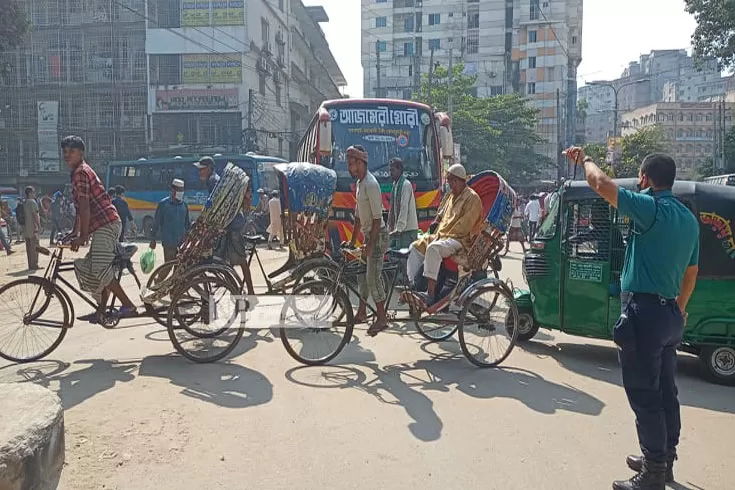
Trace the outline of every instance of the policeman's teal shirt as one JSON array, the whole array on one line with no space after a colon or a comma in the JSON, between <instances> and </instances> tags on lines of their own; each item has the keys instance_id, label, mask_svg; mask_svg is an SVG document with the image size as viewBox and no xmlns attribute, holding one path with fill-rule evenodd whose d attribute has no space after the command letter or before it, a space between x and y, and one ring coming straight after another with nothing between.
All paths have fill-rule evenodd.
<instances>
[{"instance_id":1,"label":"policeman's teal shirt","mask_svg":"<svg viewBox=\"0 0 735 490\"><path fill-rule=\"evenodd\" d=\"M686 268L698 264L699 254L699 225L695 216L668 190L654 192L650 189L640 192L634 192L620 187L618 193L618 213L633 220L626 250L621 280L621 288L622 292L657 294L668 299L676 298L679 294L681 284Z\"/></svg>"}]
</instances>

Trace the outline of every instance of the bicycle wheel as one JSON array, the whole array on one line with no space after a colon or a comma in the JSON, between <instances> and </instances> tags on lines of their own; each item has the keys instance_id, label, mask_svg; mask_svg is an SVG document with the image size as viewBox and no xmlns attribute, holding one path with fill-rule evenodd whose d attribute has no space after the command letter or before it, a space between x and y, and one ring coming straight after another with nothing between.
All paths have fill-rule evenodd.
<instances>
[{"instance_id":1,"label":"bicycle wheel","mask_svg":"<svg viewBox=\"0 0 735 490\"><path fill-rule=\"evenodd\" d=\"M456 317L450 318L448 314L439 314L420 319L414 319L413 321L419 334L429 341L434 342L442 341L452 337L458 328Z\"/></svg>"},{"instance_id":2,"label":"bicycle wheel","mask_svg":"<svg viewBox=\"0 0 735 490\"><path fill-rule=\"evenodd\" d=\"M515 345L518 335L518 311L512 295L499 284L480 287L467 298L459 317L459 339L461 348L464 354L470 362L479 367L494 367L499 365L509 356Z\"/></svg>"},{"instance_id":3,"label":"bicycle wheel","mask_svg":"<svg viewBox=\"0 0 735 490\"><path fill-rule=\"evenodd\" d=\"M299 284L316 280L326 279L334 281L338 273L339 265L330 259L323 258L309 260L297 267L293 274L293 279L294 287L298 286Z\"/></svg>"},{"instance_id":4,"label":"bicycle wheel","mask_svg":"<svg viewBox=\"0 0 735 490\"><path fill-rule=\"evenodd\" d=\"M43 278L31 276L27 278L11 282L0 288L0 317L3 321L0 325L0 357L10 361L19 363L35 361L48 355L57 348L65 336L71 320L68 305L56 285Z\"/></svg>"},{"instance_id":5,"label":"bicycle wheel","mask_svg":"<svg viewBox=\"0 0 735 490\"><path fill-rule=\"evenodd\" d=\"M318 280L303 283L295 287L291 296L287 298L281 313L280 337L286 350L293 359L305 365L322 365L336 357L352 337L354 322L352 307L344 291L333 283Z\"/></svg>"},{"instance_id":6,"label":"bicycle wheel","mask_svg":"<svg viewBox=\"0 0 735 490\"><path fill-rule=\"evenodd\" d=\"M185 285L179 288L173 293L167 317L167 327L170 340L181 355L197 363L215 362L225 357L232 351L243 336L242 320L241 313L245 313L240 300L240 290L230 282L217 275L199 274L185 277Z\"/></svg>"}]
</instances>

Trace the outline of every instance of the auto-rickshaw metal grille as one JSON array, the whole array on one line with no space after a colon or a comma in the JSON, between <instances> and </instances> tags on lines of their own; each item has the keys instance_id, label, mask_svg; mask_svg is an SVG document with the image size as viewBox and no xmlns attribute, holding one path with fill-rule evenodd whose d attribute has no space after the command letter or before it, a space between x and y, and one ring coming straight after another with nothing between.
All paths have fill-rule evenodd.
<instances>
[{"instance_id":1,"label":"auto-rickshaw metal grille","mask_svg":"<svg viewBox=\"0 0 735 490\"><path fill-rule=\"evenodd\" d=\"M612 248L619 234L617 227L613 226L612 213L610 206L604 201L599 199L571 203L567 209L565 251L567 257L579 260L607 261L610 257Z\"/></svg>"},{"instance_id":2,"label":"auto-rickshaw metal grille","mask_svg":"<svg viewBox=\"0 0 735 490\"><path fill-rule=\"evenodd\" d=\"M534 253L529 253L525 255L523 262L523 270L524 276L528 279L546 277L549 272L549 266L547 258L543 255Z\"/></svg>"}]
</instances>

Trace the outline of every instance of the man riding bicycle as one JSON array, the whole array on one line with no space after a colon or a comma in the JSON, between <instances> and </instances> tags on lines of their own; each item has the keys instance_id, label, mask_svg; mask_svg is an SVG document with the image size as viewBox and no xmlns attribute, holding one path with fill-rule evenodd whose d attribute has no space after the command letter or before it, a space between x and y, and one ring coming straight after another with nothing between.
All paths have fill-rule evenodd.
<instances>
[{"instance_id":1,"label":"man riding bicycle","mask_svg":"<svg viewBox=\"0 0 735 490\"><path fill-rule=\"evenodd\" d=\"M72 251L76 251L91 238L89 251L86 257L74 260L74 270L81 289L91 293L93 298L98 304L98 311L78 318L96 324L104 312L110 292L120 299L123 306L114 314L121 318L137 315L136 309L116 279L112 265L116 256L115 251L122 228L121 220L99 177L84 159L85 143L79 136L66 136L61 143L64 160L71 170L70 175L73 188L73 199L76 209L76 218L71 245Z\"/></svg>"},{"instance_id":2,"label":"man riding bicycle","mask_svg":"<svg viewBox=\"0 0 735 490\"><path fill-rule=\"evenodd\" d=\"M438 213L435 221L438 225L434 233L425 235L411 245L407 265L407 271L410 280L414 281L423 265L423 276L427 279L428 307L438 301L436 285L443 259L453 256L463 251L468 252L479 232L483 219L482 213L483 209L481 200L477 193L467 186L467 174L462 164L454 164L447 170L447 180L451 193Z\"/></svg>"}]
</instances>

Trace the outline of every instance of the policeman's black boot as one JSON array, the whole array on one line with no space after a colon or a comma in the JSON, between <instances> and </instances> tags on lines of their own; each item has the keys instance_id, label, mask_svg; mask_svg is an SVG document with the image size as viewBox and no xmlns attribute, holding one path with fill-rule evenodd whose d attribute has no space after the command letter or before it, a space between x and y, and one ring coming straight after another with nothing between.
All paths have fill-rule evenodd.
<instances>
[{"instance_id":1,"label":"policeman's black boot","mask_svg":"<svg viewBox=\"0 0 735 490\"><path fill-rule=\"evenodd\" d=\"M623 481L615 481L613 484L613 490L665 490L666 486L665 480L667 463L657 463L644 459L641 471L630 479Z\"/></svg>"},{"instance_id":2,"label":"policeman's black boot","mask_svg":"<svg viewBox=\"0 0 735 490\"><path fill-rule=\"evenodd\" d=\"M642 470L644 457L642 456L629 455L626 459L626 463L629 468L634 471L639 472ZM673 469L674 461L679 458L674 454L669 456L667 462L666 477L665 479L666 483L674 483L674 478Z\"/></svg>"}]
</instances>

